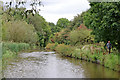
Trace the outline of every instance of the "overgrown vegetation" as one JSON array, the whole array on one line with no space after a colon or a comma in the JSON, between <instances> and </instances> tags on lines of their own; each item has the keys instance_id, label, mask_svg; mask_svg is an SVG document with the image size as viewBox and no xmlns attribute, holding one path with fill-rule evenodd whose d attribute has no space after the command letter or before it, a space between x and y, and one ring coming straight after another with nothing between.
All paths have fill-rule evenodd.
<instances>
[{"instance_id":1,"label":"overgrown vegetation","mask_svg":"<svg viewBox=\"0 0 120 80\"><path fill-rule=\"evenodd\" d=\"M39 9L35 6L40 5L41 7L41 1L39 0L30 0L31 4L29 5L33 8L29 10L25 9L27 8L23 5L27 3L19 0L15 1L15 4L12 8L11 6L14 2L9 2L4 6L0 6L0 11L3 13L0 13L2 17L2 32L1 30L3 45L3 56L4 68L7 63L9 62L6 62L11 60L9 59L15 58L20 51L34 48L35 49L37 45L37 47L42 48L46 47L47 50L50 50L55 51L60 54L66 56L82 59L93 62L98 63L104 66L117 71L120 71L120 62L118 59L120 51L120 36L119 38L120 30L120 21L118 17L120 17L119 9L120 2L114 3L90 3L91 8L87 11L74 17L75 18L71 21L65 18L61 18L58 20L56 26L54 23L48 22L39 14ZM107 54L106 48L106 43L109 39L112 43L113 48L112 49L112 54Z\"/></svg>"},{"instance_id":2,"label":"overgrown vegetation","mask_svg":"<svg viewBox=\"0 0 120 80\"><path fill-rule=\"evenodd\" d=\"M14 60L14 58L17 58L18 53L22 51L31 50L37 49L43 47L47 44L47 40L49 40L49 35L51 34L50 32L50 28L48 24L42 16L40 16L38 11L40 11L35 7L39 5L41 6L41 2L40 0L32 1L34 0L29 1L32 3L29 5L33 7L29 10L27 10L25 6L26 2L18 0L17 1L15 0L16 1L6 2L3 7L0 2L0 15L2 22L0 22L1 23L0 29L3 29L0 32L0 40L2 36L2 41L1 39L0 44L2 44L1 50L0 51L3 51L2 59L3 63L3 69L5 69L7 65L10 61ZM14 5L14 6L11 5L15 4Z\"/></svg>"},{"instance_id":3,"label":"overgrown vegetation","mask_svg":"<svg viewBox=\"0 0 120 80\"><path fill-rule=\"evenodd\" d=\"M120 71L120 65L118 61L119 61L118 56L118 52L110 53L112 54L105 53L103 52L101 47L99 46L98 48L94 47L99 45L97 44L85 45L84 47L80 49L81 48L77 48L69 45L61 44L60 44L56 46L52 44L49 44L51 43L48 44L52 46L48 46L50 47L45 49L53 50L53 46L54 48L54 50L61 55L64 56L70 57L83 60L87 60L86 61L95 63L100 64L106 67L107 68L109 68L115 71Z\"/></svg>"},{"instance_id":4,"label":"overgrown vegetation","mask_svg":"<svg viewBox=\"0 0 120 80\"><path fill-rule=\"evenodd\" d=\"M3 43L2 44L2 54L3 52L2 57L2 65L3 69L5 69L7 65L8 63L9 65L9 62L15 59L16 58L17 58L18 53L21 51L25 51L33 48L28 44L26 43L17 43L9 42L5 42Z\"/></svg>"},{"instance_id":5,"label":"overgrown vegetation","mask_svg":"<svg viewBox=\"0 0 120 80\"><path fill-rule=\"evenodd\" d=\"M104 66L117 71L120 71L120 60L118 59L120 56L119 40L120 38L118 36L120 31L119 26L119 19L115 17L119 17L119 8L120 2L114 3L98 3L90 2L90 4L91 8L87 11L74 17L75 18L71 21L69 23L65 28L62 29L58 32L56 32L50 36L49 44L47 47L49 46L49 50L53 50L60 54L64 55L62 56L67 56L85 60L88 61L101 64L101 65L105 65ZM108 54L106 47L106 43L110 40L112 44L112 47L111 54ZM56 46L52 45L56 43L58 43L58 45ZM64 23L61 23L62 26L66 26ZM66 25L68 22L66 20ZM51 25L54 26L56 25Z\"/></svg>"}]
</instances>

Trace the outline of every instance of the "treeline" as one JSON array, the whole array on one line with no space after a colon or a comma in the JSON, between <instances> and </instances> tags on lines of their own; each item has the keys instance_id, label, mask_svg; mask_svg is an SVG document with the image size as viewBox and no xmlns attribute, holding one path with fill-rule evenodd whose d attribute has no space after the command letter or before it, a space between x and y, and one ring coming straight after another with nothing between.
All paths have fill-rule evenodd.
<instances>
[{"instance_id":1,"label":"treeline","mask_svg":"<svg viewBox=\"0 0 120 80\"><path fill-rule=\"evenodd\" d=\"M25 7L20 5L25 5L25 2L22 2L18 1L14 7L10 7L13 3L12 2L6 3L2 10L2 37L3 41L18 42L20 42L32 44L36 44L36 45L41 47L45 47L49 42L54 43L62 44L63 43L67 45L70 45L77 46L89 44L102 42L103 41L105 43L110 40L112 44L112 46L118 50L120 50L119 33L120 35L120 22L118 17L120 17L120 13L119 12L120 10L119 5L120 7L120 2L114 3L116 2L110 3L98 3L90 2L90 4L91 8L85 12L82 13L75 16L73 20L71 21L65 18L61 18L58 20L56 26L55 24L50 22L46 22L44 18L39 14L39 10L35 8L37 5L41 5L41 3L39 0L35 2L34 1L29 5L33 6L31 10L27 10Z\"/></svg>"},{"instance_id":2,"label":"treeline","mask_svg":"<svg viewBox=\"0 0 120 80\"><path fill-rule=\"evenodd\" d=\"M88 10L77 15L77 17L76 15L72 21L67 21L60 19L59 21L58 19L59 23L57 21L57 26L59 30L59 27L63 29L53 35L55 36L51 36L51 40L50 41L59 43L60 44L65 43L63 44L68 44L76 46L77 44L78 46L87 44L103 42L105 43L104 47L106 47L106 45L107 41L111 41L112 46L117 52L117 49L120 53L120 35L119 37L120 31L120 19L117 17L120 17L120 2L115 2L109 3L103 2L99 3L91 2L90 3L91 8ZM52 27L54 26L51 23ZM54 28L51 29L54 30ZM66 26L67 23L67 28Z\"/></svg>"},{"instance_id":3,"label":"treeline","mask_svg":"<svg viewBox=\"0 0 120 80\"><path fill-rule=\"evenodd\" d=\"M99 3L91 2L90 3L91 8L85 12L82 13L75 16L73 20L71 21L64 21L67 19L63 18L59 19L57 23L57 25L55 25L52 23L50 23L50 24L52 28L51 28L55 33L50 36L49 44L46 46L46 50L55 51L59 54L63 56L65 56L75 58L88 61L89 62L91 62L103 65L104 67L109 68L115 71L120 71L120 59L119 61L120 53L120 19L117 17L120 17L120 2L116 2L108 3L103 2ZM108 52L106 48L106 45L107 41L111 41L112 46L111 53L112 54L108 54ZM58 32L55 32L54 30L57 26ZM67 27L66 25L67 23Z\"/></svg>"},{"instance_id":4,"label":"treeline","mask_svg":"<svg viewBox=\"0 0 120 80\"><path fill-rule=\"evenodd\" d=\"M23 43L35 44L40 47L45 47L47 43L47 42L49 39L49 37L51 33L50 28L48 24L42 16L40 16L38 12L35 12L35 9L32 8L32 10L27 10L25 7L21 6L20 8L20 5L24 3L20 2L18 5L16 1L16 3L15 7L11 7L12 2L7 2L5 6L2 6L2 41L16 42Z\"/></svg>"}]
</instances>

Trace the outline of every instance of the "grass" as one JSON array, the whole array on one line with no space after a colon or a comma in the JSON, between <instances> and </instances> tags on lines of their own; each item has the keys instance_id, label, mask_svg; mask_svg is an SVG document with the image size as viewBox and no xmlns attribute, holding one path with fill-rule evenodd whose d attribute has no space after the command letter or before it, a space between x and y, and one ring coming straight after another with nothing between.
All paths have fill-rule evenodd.
<instances>
[{"instance_id":1,"label":"grass","mask_svg":"<svg viewBox=\"0 0 120 80\"><path fill-rule=\"evenodd\" d=\"M2 47L2 54L3 52L2 57L2 65L3 71L6 67L8 63L9 65L9 61L10 62L16 58L17 58L18 53L22 51L30 50L31 48L31 46L29 44L25 43L17 43L7 42L3 42Z\"/></svg>"}]
</instances>

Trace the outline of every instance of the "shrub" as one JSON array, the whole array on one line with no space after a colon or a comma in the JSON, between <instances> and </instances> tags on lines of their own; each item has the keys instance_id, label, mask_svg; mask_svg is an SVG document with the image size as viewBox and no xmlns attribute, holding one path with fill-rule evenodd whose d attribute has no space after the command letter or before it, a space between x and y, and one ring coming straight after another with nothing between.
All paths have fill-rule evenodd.
<instances>
[{"instance_id":1,"label":"shrub","mask_svg":"<svg viewBox=\"0 0 120 80\"><path fill-rule=\"evenodd\" d=\"M72 52L73 54L75 49L72 47L68 45L63 44L59 44L56 48L56 52L66 56L71 56L72 54Z\"/></svg>"},{"instance_id":2,"label":"shrub","mask_svg":"<svg viewBox=\"0 0 120 80\"><path fill-rule=\"evenodd\" d=\"M80 53L82 52L81 49L76 49L75 51L74 49L75 57L76 58L81 59L81 54Z\"/></svg>"},{"instance_id":3,"label":"shrub","mask_svg":"<svg viewBox=\"0 0 120 80\"><path fill-rule=\"evenodd\" d=\"M94 37L95 36L91 35L91 31L84 29L77 30L79 29L71 31L69 35L70 37L71 45L77 46L82 45L89 44L93 43L94 39Z\"/></svg>"},{"instance_id":4,"label":"shrub","mask_svg":"<svg viewBox=\"0 0 120 80\"><path fill-rule=\"evenodd\" d=\"M51 50L55 51L55 49L58 44L59 43L48 43L48 45L46 47L47 50Z\"/></svg>"},{"instance_id":5,"label":"shrub","mask_svg":"<svg viewBox=\"0 0 120 80\"><path fill-rule=\"evenodd\" d=\"M105 55L104 65L105 67L109 67L111 69L117 70L118 68L117 69L118 61L118 55L110 54L109 55Z\"/></svg>"},{"instance_id":6,"label":"shrub","mask_svg":"<svg viewBox=\"0 0 120 80\"><path fill-rule=\"evenodd\" d=\"M2 31L2 37L3 41L9 41L16 42L31 43L36 43L38 40L38 36L36 32L35 31L35 27L34 29L33 25L28 24L24 21L11 21L9 22L5 22L2 26L3 31L2 29L3 33Z\"/></svg>"}]
</instances>

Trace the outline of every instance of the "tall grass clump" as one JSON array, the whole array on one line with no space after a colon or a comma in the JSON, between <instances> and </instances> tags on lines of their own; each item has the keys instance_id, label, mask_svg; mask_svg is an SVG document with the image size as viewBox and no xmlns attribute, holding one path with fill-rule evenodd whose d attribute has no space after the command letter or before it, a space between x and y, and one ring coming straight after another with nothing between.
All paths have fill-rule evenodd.
<instances>
[{"instance_id":1,"label":"tall grass clump","mask_svg":"<svg viewBox=\"0 0 120 80\"><path fill-rule=\"evenodd\" d=\"M5 69L6 65L12 60L17 57L19 51L20 52L21 51L30 49L30 45L26 43L17 43L7 42L3 42L2 47L2 52L3 50L2 54L3 52L2 59L3 65L3 69Z\"/></svg>"},{"instance_id":2,"label":"tall grass clump","mask_svg":"<svg viewBox=\"0 0 120 80\"><path fill-rule=\"evenodd\" d=\"M2 46L3 50L3 54L6 50L9 50L13 52L18 52L22 50L28 50L30 47L30 45L26 43L16 43L7 42L3 43L3 48Z\"/></svg>"}]
</instances>

